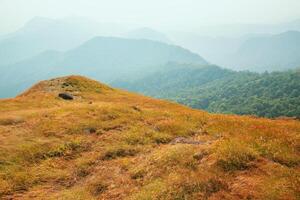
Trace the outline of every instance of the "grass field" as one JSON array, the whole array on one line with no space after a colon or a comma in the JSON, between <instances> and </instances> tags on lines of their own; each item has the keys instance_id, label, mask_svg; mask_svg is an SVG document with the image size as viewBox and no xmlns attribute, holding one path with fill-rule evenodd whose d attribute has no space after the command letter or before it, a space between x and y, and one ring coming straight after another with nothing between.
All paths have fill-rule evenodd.
<instances>
[{"instance_id":1,"label":"grass field","mask_svg":"<svg viewBox=\"0 0 300 200\"><path fill-rule=\"evenodd\" d=\"M275 120L245 116L210 114L206 112L195 110L173 103L154 99L111 88L92 80L77 76L70 76L42 82L36 85L16 98L0 100L0 199L132 199L141 200L164 199L170 200L203 199L300 199L300 122L295 120ZM58 97L58 93L64 91L70 93L76 98L68 102ZM179 138L184 138L195 143L173 141Z\"/></svg>"}]
</instances>

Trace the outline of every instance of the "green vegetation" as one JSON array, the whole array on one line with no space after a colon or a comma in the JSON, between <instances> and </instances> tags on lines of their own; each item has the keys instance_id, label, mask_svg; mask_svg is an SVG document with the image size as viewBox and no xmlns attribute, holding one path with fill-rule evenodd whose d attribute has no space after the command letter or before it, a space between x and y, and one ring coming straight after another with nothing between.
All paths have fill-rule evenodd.
<instances>
[{"instance_id":1,"label":"green vegetation","mask_svg":"<svg viewBox=\"0 0 300 200\"><path fill-rule=\"evenodd\" d=\"M282 116L295 117L300 117L300 71L293 71L266 73L261 74L248 72L236 72L220 68L216 66L206 66L202 67L195 65L182 65L170 63L161 71L148 76L140 80L129 83L123 83L121 82L115 83L116 86L126 88L130 90L140 92L146 95L165 99L169 99L189 106L194 108L203 109L211 112L220 113L229 113L245 115L254 115L273 118Z\"/></svg>"}]
</instances>

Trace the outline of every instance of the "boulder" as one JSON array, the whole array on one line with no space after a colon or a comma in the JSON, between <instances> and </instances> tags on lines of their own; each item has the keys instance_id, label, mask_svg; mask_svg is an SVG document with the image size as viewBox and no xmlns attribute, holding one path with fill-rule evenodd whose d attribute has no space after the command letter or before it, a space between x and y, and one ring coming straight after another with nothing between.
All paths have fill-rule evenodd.
<instances>
[{"instance_id":1,"label":"boulder","mask_svg":"<svg viewBox=\"0 0 300 200\"><path fill-rule=\"evenodd\" d=\"M84 132L90 134L96 133L97 129L96 131L96 128L90 127L92 128L86 128L85 127Z\"/></svg>"},{"instance_id":2,"label":"boulder","mask_svg":"<svg viewBox=\"0 0 300 200\"><path fill-rule=\"evenodd\" d=\"M71 94L67 93L59 93L59 95L58 96L63 99L66 100L73 100L74 98Z\"/></svg>"},{"instance_id":3,"label":"boulder","mask_svg":"<svg viewBox=\"0 0 300 200\"><path fill-rule=\"evenodd\" d=\"M199 152L193 155L193 158L197 160L201 160L210 153L206 152L208 151L201 151L203 152Z\"/></svg>"}]
</instances>

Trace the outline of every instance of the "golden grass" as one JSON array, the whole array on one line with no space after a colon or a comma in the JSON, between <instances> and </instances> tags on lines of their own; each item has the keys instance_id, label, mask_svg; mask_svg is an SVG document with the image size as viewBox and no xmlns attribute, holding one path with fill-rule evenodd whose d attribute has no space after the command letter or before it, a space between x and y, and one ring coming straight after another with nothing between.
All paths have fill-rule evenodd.
<instances>
[{"instance_id":1,"label":"golden grass","mask_svg":"<svg viewBox=\"0 0 300 200\"><path fill-rule=\"evenodd\" d=\"M0 198L21 199L165 199L173 200L200 199L299 199L300 178L300 122L293 120L274 120L242 116L209 114L172 103L149 98L114 89L83 77L73 76L40 83L15 99L0 100ZM178 136L205 143L199 145L170 143ZM57 97L58 93L66 90L76 95L75 100L67 102Z\"/></svg>"}]
</instances>

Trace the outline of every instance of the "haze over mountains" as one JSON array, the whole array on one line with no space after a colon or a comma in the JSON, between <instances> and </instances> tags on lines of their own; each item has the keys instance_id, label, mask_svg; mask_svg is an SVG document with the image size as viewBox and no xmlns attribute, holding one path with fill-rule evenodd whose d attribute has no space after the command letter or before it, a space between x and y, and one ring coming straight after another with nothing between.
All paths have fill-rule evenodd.
<instances>
[{"instance_id":1,"label":"haze over mountains","mask_svg":"<svg viewBox=\"0 0 300 200\"><path fill-rule=\"evenodd\" d=\"M269 71L280 70L284 70L293 68L300 67L300 32L296 31L290 31L279 34L268 36L254 37L249 39L242 44L236 53L233 59L234 66L238 66L241 68L250 69L258 71L263 71L267 70Z\"/></svg>"},{"instance_id":2,"label":"haze over mountains","mask_svg":"<svg viewBox=\"0 0 300 200\"><path fill-rule=\"evenodd\" d=\"M51 19L40 17L35 17L27 23L20 29L13 33L0 37L0 65L12 64L29 58L47 50L65 51L76 47L88 40L98 35L107 36L117 36L119 33L129 30L119 25L100 23L80 18Z\"/></svg>"},{"instance_id":3,"label":"haze over mountains","mask_svg":"<svg viewBox=\"0 0 300 200\"><path fill-rule=\"evenodd\" d=\"M297 38L299 34L300 26L300 20L284 23L272 25L232 25L213 27L201 27L193 33L182 32L178 31L167 31L165 33L146 27L140 28L134 25L128 25L113 23L100 23L83 18L78 18L50 19L39 17L35 17L22 28L14 33L4 35L0 37L0 65L12 64L34 56L44 51L48 50L67 51L80 45L84 42L96 36L106 36L123 37L133 39L146 39L175 44L191 50L202 56L210 62L225 67L239 70L244 69L255 70L259 71L270 70L268 71L298 67L297 54L293 53L297 51ZM276 59L263 62L258 58L247 57L246 53L241 51L246 51L249 45L249 51L255 51L255 48L261 49L260 42L263 39L271 42L262 44L267 48L278 51ZM293 48L286 48L283 46L289 44L295 44ZM274 42L279 45L272 49ZM261 55L263 58L263 51ZM253 60L250 62L246 60Z\"/></svg>"},{"instance_id":4,"label":"haze over mountains","mask_svg":"<svg viewBox=\"0 0 300 200\"><path fill-rule=\"evenodd\" d=\"M300 0L139 0L0 0L0 199L13 200L221 200L300 200Z\"/></svg>"},{"instance_id":5,"label":"haze over mountains","mask_svg":"<svg viewBox=\"0 0 300 200\"><path fill-rule=\"evenodd\" d=\"M283 45L287 46L295 44L298 44L298 39L300 28L300 20L294 20L294 21L283 23L270 25L266 24L262 25L230 25L205 27L199 28L198 32L191 33L187 32L169 32L169 37L178 44L195 52L200 54L210 62L224 67L239 70L247 70L263 72L264 71L284 70L290 68L295 68L299 67L299 62L294 62L300 56L296 55L294 47L288 48L283 47ZM247 55L242 55L242 48L248 48L249 45L253 50L262 48L259 40L268 40L269 42L264 42L264 47L271 50L270 54L275 51L277 52L273 61L256 58L250 62L251 57L246 58ZM269 56L265 49L262 53L260 49L261 57ZM293 31L293 35L289 34ZM286 61L290 59L293 61ZM289 66L285 66L286 63Z\"/></svg>"},{"instance_id":6,"label":"haze over mountains","mask_svg":"<svg viewBox=\"0 0 300 200\"><path fill-rule=\"evenodd\" d=\"M223 37L212 34L214 28L208 29L212 35L206 36L195 33L190 34L169 32L164 33L147 27L139 28L121 24L99 23L81 18L48 19L39 17L33 19L17 32L1 37L0 42L0 97L10 97L14 96L35 82L53 77L74 74L85 75L104 82L157 97L172 99L190 106L216 112L225 112L243 114L253 114L272 117L283 115L298 116L298 106L292 103L299 94L291 89L285 96L278 96L281 102L295 105L294 112L280 108L278 112L273 111L278 104L279 100L269 104L268 111L262 111L257 105L257 100L250 101L240 110L234 107L233 101L226 102L226 107L220 105L225 103L221 98L214 98L211 104L205 101L212 98L211 90L217 91L217 87L221 87L225 84L237 83L241 81L240 76L249 80L260 79L258 74L238 73L210 65L210 63L237 70L247 70L260 72L269 71L283 71L299 67L300 37L300 32L291 30L299 30L299 21L277 25L268 26L264 29L260 26L244 26L237 28L230 26L224 27ZM268 92L267 97L261 93L256 97L266 99L271 103L272 99ZM290 78L284 78L280 91L289 84ZM254 87L265 89L270 86L260 84ZM236 99L239 93L232 94L228 99ZM233 27L233 33L226 32L227 27ZM207 81L216 83L206 87ZM254 94L243 98L250 98L258 92L253 90ZM203 73L203 67L208 70L209 74ZM187 67L178 71L177 66ZM162 73L167 63L168 69ZM247 87L243 87L239 90L247 90ZM191 49L198 53L191 52L187 49ZM241 84L249 84L243 80ZM284 72L281 76L288 77ZM224 80L234 80L228 83ZM262 75L262 79L268 78ZM224 94L213 94L219 96ZM206 88L203 89L203 82Z\"/></svg>"},{"instance_id":7,"label":"haze over mountains","mask_svg":"<svg viewBox=\"0 0 300 200\"><path fill-rule=\"evenodd\" d=\"M140 77L157 69L161 66L168 62L190 63L207 64L205 60L198 55L191 52L178 46L170 45L154 41L142 39L138 40L112 37L96 37L75 48L67 52L50 51L46 51L34 57L18 63L2 67L0 71L1 73L0 85L2 97L15 95L20 91L37 81L42 79L69 74L83 74L105 82L109 82L118 79L122 79Z\"/></svg>"},{"instance_id":8,"label":"haze over mountains","mask_svg":"<svg viewBox=\"0 0 300 200\"><path fill-rule=\"evenodd\" d=\"M171 44L172 42L166 35L162 33L152 29L144 27L145 28L141 28L133 30L125 34L125 38L126 37L134 39L147 39L151 40L158 41Z\"/></svg>"}]
</instances>

